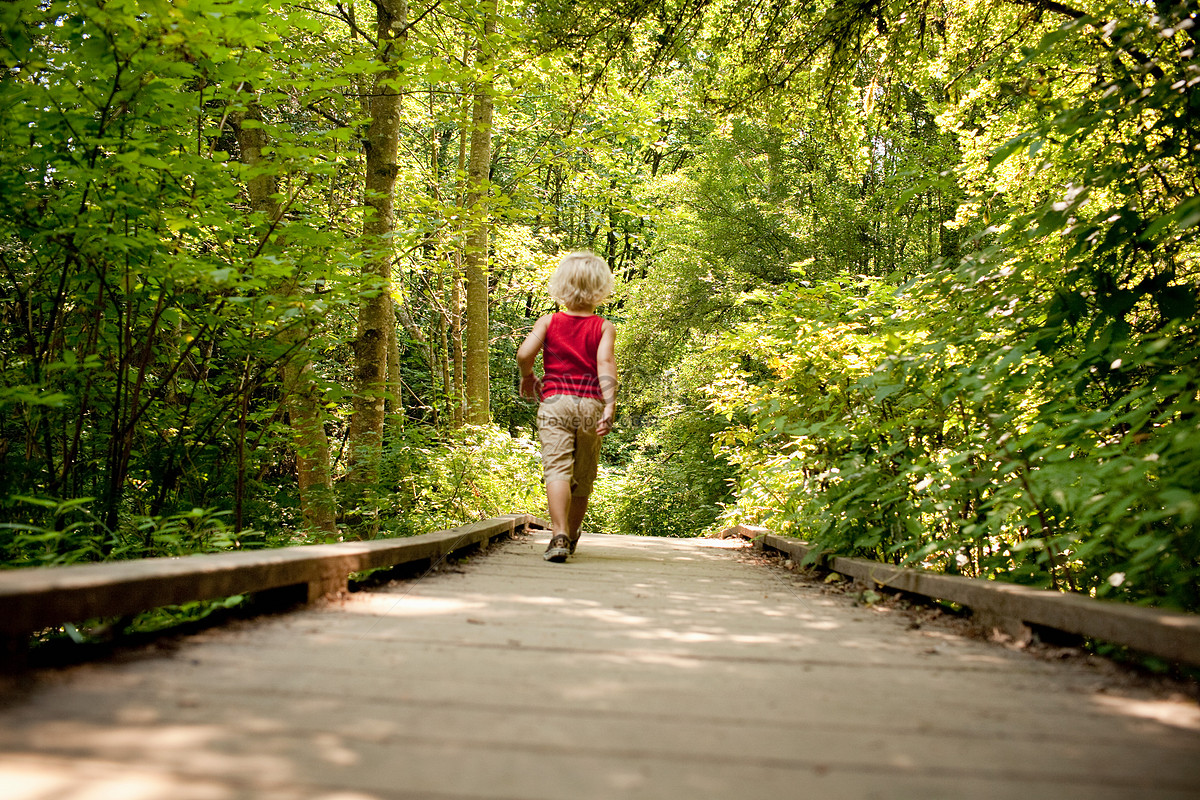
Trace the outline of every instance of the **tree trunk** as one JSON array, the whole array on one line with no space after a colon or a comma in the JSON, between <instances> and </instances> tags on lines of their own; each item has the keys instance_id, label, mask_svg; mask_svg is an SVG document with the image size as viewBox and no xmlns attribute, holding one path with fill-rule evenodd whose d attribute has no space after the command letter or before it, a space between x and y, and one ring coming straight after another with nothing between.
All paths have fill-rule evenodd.
<instances>
[{"instance_id":1,"label":"tree trunk","mask_svg":"<svg viewBox=\"0 0 1200 800\"><path fill-rule=\"evenodd\" d=\"M364 264L362 289L366 294L360 302L357 334L354 347L354 371L355 391L349 435L350 452L348 477L357 507L353 515L354 535L361 539L373 538L379 531L378 505L374 497L377 488L384 429L387 368L388 327L396 325L391 300L391 268L393 252L389 235L394 229L394 195L398 169L398 139L400 124L400 96L395 87L399 72L395 66L405 43L407 11L406 0L376 0L378 59L386 67L376 75L370 98L370 122L364 147L366 164L364 185L368 209L362 230L369 255Z\"/></svg>"},{"instance_id":2,"label":"tree trunk","mask_svg":"<svg viewBox=\"0 0 1200 800\"><path fill-rule=\"evenodd\" d=\"M385 413L391 418L395 419L397 415L403 415L404 411L402 399L402 384L400 376L400 345L397 333L397 324L400 310L394 300L389 296L389 310L391 318L385 329L386 337L386 392Z\"/></svg>"},{"instance_id":3,"label":"tree trunk","mask_svg":"<svg viewBox=\"0 0 1200 800\"><path fill-rule=\"evenodd\" d=\"M291 426L296 458L299 498L305 528L331 537L337 534L335 501L333 492L329 442L324 427L321 409L322 393L313 378L311 363L299 345L312 333L307 325L293 325L284 329L280 338L295 353L280 366L283 400ZM283 211L275 199L278 189L278 178L269 172L250 178L248 190L252 210L263 214L273 225L280 220ZM240 123L247 115L260 121L262 113L252 104L249 114L233 119L243 162L252 167L262 162L264 146L269 144L265 130L257 125L248 129ZM286 296L297 295L300 286L296 276L271 288L273 293ZM283 236L277 236L276 248L284 247Z\"/></svg>"},{"instance_id":4,"label":"tree trunk","mask_svg":"<svg viewBox=\"0 0 1200 800\"><path fill-rule=\"evenodd\" d=\"M451 293L450 342L451 353L453 424L456 429L462 427L466 422L465 367L464 351L463 298L461 272L461 260L456 258L455 272L452 278Z\"/></svg>"},{"instance_id":5,"label":"tree trunk","mask_svg":"<svg viewBox=\"0 0 1200 800\"><path fill-rule=\"evenodd\" d=\"M450 255L449 231L444 220L436 220L427 244L436 268L436 274L430 287L431 303L431 326L429 346L429 363L431 384L434 389L431 404L431 418L435 426L442 426L452 415L452 408L447 328L450 314L445 284L448 273L452 273ZM436 122L430 126L429 149L429 193L437 208L443 208L442 175L441 165L442 155L449 143L449 131L442 142ZM431 120L436 120L434 91L431 85L428 96L428 108Z\"/></svg>"},{"instance_id":6,"label":"tree trunk","mask_svg":"<svg viewBox=\"0 0 1200 800\"><path fill-rule=\"evenodd\" d=\"M466 348L465 361L466 421L471 424L485 424L490 421L490 411L488 254L491 228L488 200L491 154L491 137L493 106L492 81L492 38L496 27L496 2L486 2L480 5L484 15L483 36L479 43L476 58L477 81L473 107L466 207L469 228L466 239L464 266L466 285Z\"/></svg>"},{"instance_id":7,"label":"tree trunk","mask_svg":"<svg viewBox=\"0 0 1200 800\"><path fill-rule=\"evenodd\" d=\"M438 361L436 378L440 378L441 399L438 405L449 409L452 403L451 398L451 376L449 362L449 342L447 331L449 316L445 306L447 302L444 270L438 274L436 290L440 305L435 316L435 323L437 327L437 340L436 345Z\"/></svg>"},{"instance_id":8,"label":"tree trunk","mask_svg":"<svg viewBox=\"0 0 1200 800\"><path fill-rule=\"evenodd\" d=\"M461 428L465 423L466 403L464 371L462 278L463 274L463 251L461 246L454 251L453 262L450 307L450 340L452 371L452 412L454 429ZM456 196L456 203L461 212L466 203L466 170L468 133L467 118L469 111L469 104L464 94L462 103L456 176L462 176ZM464 51L464 62L469 54ZM459 219L464 217L460 212Z\"/></svg>"}]
</instances>

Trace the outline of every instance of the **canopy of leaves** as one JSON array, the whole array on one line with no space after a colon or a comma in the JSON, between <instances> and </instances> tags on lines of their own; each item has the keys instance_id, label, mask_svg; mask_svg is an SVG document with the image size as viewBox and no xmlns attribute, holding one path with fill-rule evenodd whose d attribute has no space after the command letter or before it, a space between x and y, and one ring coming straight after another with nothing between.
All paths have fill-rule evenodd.
<instances>
[{"instance_id":1,"label":"canopy of leaves","mask_svg":"<svg viewBox=\"0 0 1200 800\"><path fill-rule=\"evenodd\" d=\"M1195 11L1184 3L1113 0L942 0L519 2L503 5L488 64L473 63L483 30L480 3L458 0L410 7L392 87L402 96L395 229L384 241L365 237L362 141L380 61L371 4L232 0L14 0L0 8L0 502L0 560L11 566L298 542L295 433L285 367L310 375L337 479L344 475L356 306L361 298L389 291L397 311L382 467L375 497L393 534L542 503L532 449L533 409L516 398L515 346L551 303L543 283L559 251L590 247L613 265L619 291L603 313L618 322L622 420L609 442L594 524L628 532L693 536L729 520L767 521L830 550L1143 602L1200 609L1200 386L1197 369L1200 82ZM497 95L489 174L492 428L454 430L462 246L469 223L461 155L470 136L469 100L481 80ZM361 262L385 248L395 253L390 287L359 279ZM267 143L257 162L240 151L238 134L257 127ZM264 175L276 189L264 207L251 194Z\"/></svg>"}]
</instances>

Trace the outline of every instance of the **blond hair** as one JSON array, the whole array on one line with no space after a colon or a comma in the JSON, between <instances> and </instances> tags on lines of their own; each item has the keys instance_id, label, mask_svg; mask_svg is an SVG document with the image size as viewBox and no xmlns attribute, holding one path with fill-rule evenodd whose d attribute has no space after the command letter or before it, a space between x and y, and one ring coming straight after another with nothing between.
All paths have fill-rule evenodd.
<instances>
[{"instance_id":1,"label":"blond hair","mask_svg":"<svg viewBox=\"0 0 1200 800\"><path fill-rule=\"evenodd\" d=\"M600 305L613 292L614 282L610 267L604 259L588 251L574 251L563 256L548 283L548 291L553 299L569 309L594 308Z\"/></svg>"}]
</instances>

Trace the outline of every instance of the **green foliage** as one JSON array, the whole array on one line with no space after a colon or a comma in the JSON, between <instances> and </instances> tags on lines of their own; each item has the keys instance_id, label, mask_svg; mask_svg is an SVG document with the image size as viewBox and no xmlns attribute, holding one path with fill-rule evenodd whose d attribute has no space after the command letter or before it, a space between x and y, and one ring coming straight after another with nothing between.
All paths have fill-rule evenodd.
<instances>
[{"instance_id":1,"label":"green foliage","mask_svg":"<svg viewBox=\"0 0 1200 800\"><path fill-rule=\"evenodd\" d=\"M587 514L582 528L588 532L612 534L622 533L617 521L619 508L625 498L626 472L624 466L612 466L601 462L589 501ZM601 461L611 461L612 433L606 438Z\"/></svg>"},{"instance_id":2,"label":"green foliage","mask_svg":"<svg viewBox=\"0 0 1200 800\"><path fill-rule=\"evenodd\" d=\"M397 80L403 95L393 276L399 341L377 497L389 534L415 533L519 509L545 514L530 405L516 399L513 351L535 318L551 308L543 280L561 249L591 247L613 264L620 288L605 314L618 322L622 397L587 525L590 529L693 536L728 518L772 522L837 551L1144 602L1200 608L1198 262L1196 17L1185 4L1088 3L1082 12L1046 3L776 2L767 14L746 14L738 3L687 0L669 4L534 4L505 10L496 42L494 151L489 190L497 223L490 263L493 426L448 433L455 404L447 388L464 208L457 155L478 70L461 58L478 10L470 3L440 4L413 20ZM297 443L286 368L305 368L333 446L333 474L344 472L358 301L382 288L361 283L359 264L380 242L361 242L363 93L380 67L371 43L351 29L349 8L222 0L120 2L15 0L0 12L0 510L0 561L12 567L300 542L295 476ZM250 207L248 186L264 174L275 179L278 220ZM234 126L266 133L261 161L245 165Z\"/></svg>"},{"instance_id":3,"label":"green foliage","mask_svg":"<svg viewBox=\"0 0 1200 800\"><path fill-rule=\"evenodd\" d=\"M632 461L626 483L628 494L618 518L623 531L668 530L698 534L712 527L727 496L733 471L724 454L713 454L710 439L723 434L724 425L703 410L715 376L727 363L740 364L744 351L739 330L751 341L769 322L744 301L756 292L773 298L799 276L828 279L850 264L878 277L923 275L949 246L940 229L953 210L946 187L912 190L916 164L948 165L954 150L946 135L937 131L920 98L908 98L887 115L877 114L867 127L854 123L840 131L818 113L790 115L787 124L771 121L769 113L741 113L693 138L696 153L684 168L646 183L644 204L664 207L656 219L656 253L645 274L625 289L627 321L620 327L618 352L623 378L623 406L649 430L642 440L646 450ZM769 347L784 353L795 348L792 330L766 335ZM737 344L721 346L722 337L732 335Z\"/></svg>"},{"instance_id":4,"label":"green foliage","mask_svg":"<svg viewBox=\"0 0 1200 800\"><path fill-rule=\"evenodd\" d=\"M361 242L361 137L365 132L363 94L380 65L346 7L319 11L282 1L252 4L238 0L129 3L17 1L0 7L0 100L11 110L0 122L0 291L0 521L11 535L0 541L8 564L56 563L261 545L297 539L296 451L316 452L313 443L297 441L286 370L305 369L333 442L333 472L347 469L338 442L348 423L355 303L381 287L360 284L359 263L375 242ZM498 49L497 157L493 165L493 206L502 222L493 264L495 417L516 438L473 443L409 424L449 425L453 404L442 379L463 217L456 153L464 109L479 71L460 57L478 8L454 3L425 12L410 30L402 60L404 130L399 163L394 283L401 334L386 448L390 471L381 493L396 530L418 530L541 503L513 486L538 487L537 472L511 458L532 413L512 392L512 349L541 295L543 261L564 247L593 246L624 270L637 258L648 216L630 201L643 140L658 132L637 106L581 101L580 63L550 47L531 61L519 37L539 38L520 8L502 22ZM255 179L272 177L278 220L250 202ZM237 131L262 131L262 157L248 164ZM543 21L565 36L578 20L549 13ZM632 31L644 8L619 21ZM597 148L614 137L629 147ZM491 484L491 475L507 475L512 484Z\"/></svg>"},{"instance_id":5,"label":"green foliage","mask_svg":"<svg viewBox=\"0 0 1200 800\"><path fill-rule=\"evenodd\" d=\"M385 448L382 476L384 527L389 535L412 535L460 525L516 511L525 511L545 518L548 513L541 481L541 466L537 442L526 438L514 438L494 426L467 426L447 436L441 436L427 428L412 426L395 435Z\"/></svg>"},{"instance_id":6,"label":"green foliage","mask_svg":"<svg viewBox=\"0 0 1200 800\"><path fill-rule=\"evenodd\" d=\"M918 522L895 502L899 462L920 456L896 420L897 386L872 374L874 365L900 343L898 326L888 321L895 313L893 287L878 279L846 277L842 282L795 283L752 299L762 314L723 341L717 352L731 362L708 388L715 409L732 423L720 438L729 458L741 468L739 503L726 516L759 522L765 510L782 515L794 532L828 546L862 555L890 557L890 547ZM878 412L865 417L862 411L879 407Z\"/></svg>"},{"instance_id":7,"label":"green foliage","mask_svg":"<svg viewBox=\"0 0 1200 800\"><path fill-rule=\"evenodd\" d=\"M214 615L240 608L247 604L247 595L236 595L216 600L197 601L161 607L129 616L90 619L40 631L29 640L33 652L43 651L62 645L103 645L127 635L150 634L187 625L195 625Z\"/></svg>"},{"instance_id":8,"label":"green foliage","mask_svg":"<svg viewBox=\"0 0 1200 800\"><path fill-rule=\"evenodd\" d=\"M118 529L110 530L88 510L94 498L79 498L69 501L54 501L36 497L15 496L9 499L16 506L6 510L8 519L22 520L0 524L0 567L52 566L106 559L163 557L282 544L277 535L270 541L262 532L249 529L235 531L226 518L231 512L199 508L164 516L134 516L124 520Z\"/></svg>"},{"instance_id":9,"label":"green foliage","mask_svg":"<svg viewBox=\"0 0 1200 800\"><path fill-rule=\"evenodd\" d=\"M613 516L616 528L622 533L657 536L693 537L708 533L719 515L722 502L728 499L733 471L724 458L714 457L710 443L714 432L721 425L710 415L677 408L669 418L647 430L640 439L638 452L623 470L619 498Z\"/></svg>"},{"instance_id":10,"label":"green foliage","mask_svg":"<svg viewBox=\"0 0 1200 800\"><path fill-rule=\"evenodd\" d=\"M266 56L279 46L289 22L274 6L239 2L39 3L20 0L0 9L0 102L10 109L0 122L0 284L4 305L0 326L0 491L5 518L25 532L10 543L8 562L82 560L187 552L263 541L257 525L278 535L284 522L270 478L290 435L280 421L278 369L305 354L303 328L346 301L346 295L304 296L293 292L301 276L341 288L330 272L346 259L324 257L331 241L312 214L307 187L336 166L336 159L317 160L321 135L267 123L278 138L270 169L297 176L282 200L289 220L270 222L248 212L240 192L250 170L232 158L231 122L252 102L280 100L286 92L250 95L245 86L268 86L275 67ZM52 538L50 530L61 535L49 550L29 537ZM33 506L19 497L50 498Z\"/></svg>"},{"instance_id":11,"label":"green foliage","mask_svg":"<svg viewBox=\"0 0 1200 800\"><path fill-rule=\"evenodd\" d=\"M1017 113L1014 121L1042 120L998 148L977 180L996 194L975 206L991 208L993 224L968 257L903 289L858 278L791 286L773 296L755 298L761 316L725 341L725 352L746 359L725 371L712 390L715 407L740 425L724 437L733 459L743 467L739 510L752 518L770 517L827 549L1129 600L1200 609L1199 463L1196 221L1189 186L1196 181L1194 101L1186 89L1197 68L1173 49L1193 46L1177 21L1130 18L1103 28L1120 50L1095 66L1110 79L1075 88L1075 96L1033 100L1046 114ZM1066 24L1026 53L1020 69L1076 53L1093 20ZM1031 187L1007 180L1018 158L1064 187L1019 204ZM1139 55L1151 45L1161 54L1154 62Z\"/></svg>"}]
</instances>

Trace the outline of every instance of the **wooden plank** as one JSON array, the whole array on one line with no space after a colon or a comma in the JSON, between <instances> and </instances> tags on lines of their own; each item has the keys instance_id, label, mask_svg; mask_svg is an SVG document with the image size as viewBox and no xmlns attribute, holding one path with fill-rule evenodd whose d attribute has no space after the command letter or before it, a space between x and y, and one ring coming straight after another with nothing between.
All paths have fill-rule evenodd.
<instances>
[{"instance_id":1,"label":"wooden plank","mask_svg":"<svg viewBox=\"0 0 1200 800\"><path fill-rule=\"evenodd\" d=\"M65 622L134 613L153 608L199 600L214 599L296 585L307 585L309 601L346 588L349 573L440 557L511 534L516 529L525 527L534 518L524 514L511 514L452 529L405 538L187 556L16 570L0 572L0 635L13 637Z\"/></svg>"},{"instance_id":2,"label":"wooden plank","mask_svg":"<svg viewBox=\"0 0 1200 800\"><path fill-rule=\"evenodd\" d=\"M818 585L782 585L776 576L736 560L728 544L704 539L587 535L565 566L543 562L544 532L470 565L465 575L444 573L349 596L344 601L178 642L178 649L20 677L14 702L0 702L0 795L6 800L215 800L429 799L454 800L687 800L890 799L1051 800L1196 800L1200 795L1200 722L1194 702L1162 696L1075 663L1042 661L974 639L956 637L934 622L913 630L900 615L863 613L847 598L823 596Z\"/></svg>"},{"instance_id":3,"label":"wooden plank","mask_svg":"<svg viewBox=\"0 0 1200 800\"><path fill-rule=\"evenodd\" d=\"M817 562L829 569L874 584L959 604L999 619L1039 625L1128 647L1175 662L1200 665L1200 615L1135 606L1071 594L988 580L938 574L924 570L898 567L860 559L841 557L820 557ZM755 534L755 546L786 553L798 561L809 557L814 549L806 543L771 534L762 529L752 529Z\"/></svg>"}]
</instances>

